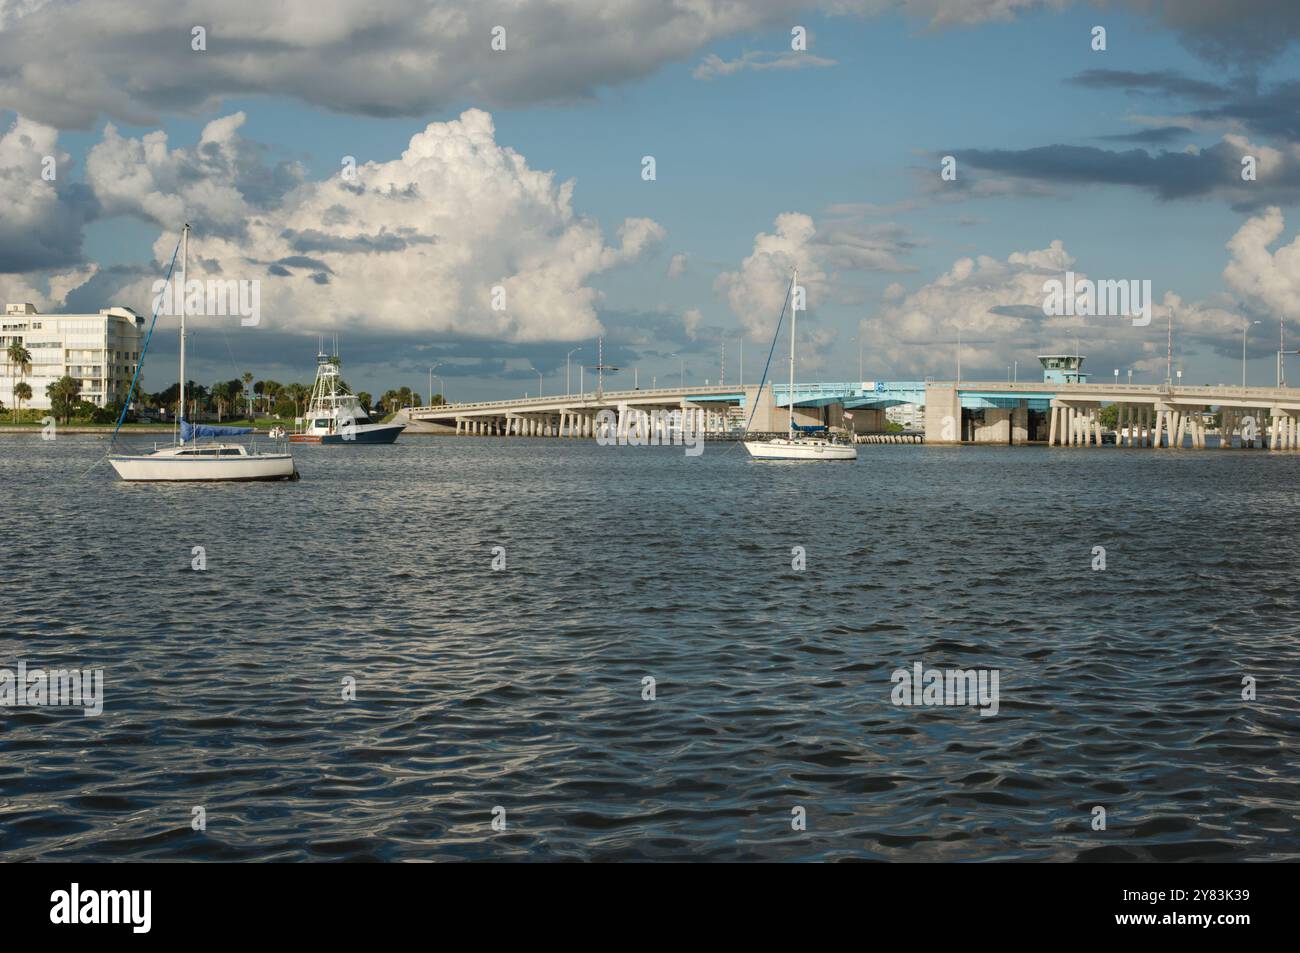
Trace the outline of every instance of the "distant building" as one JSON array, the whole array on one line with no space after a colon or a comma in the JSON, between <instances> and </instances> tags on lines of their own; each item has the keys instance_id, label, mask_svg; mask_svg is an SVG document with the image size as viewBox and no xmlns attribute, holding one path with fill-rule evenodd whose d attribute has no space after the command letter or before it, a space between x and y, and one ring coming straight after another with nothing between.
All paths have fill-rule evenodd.
<instances>
[{"instance_id":1,"label":"distant building","mask_svg":"<svg viewBox=\"0 0 1300 953\"><path fill-rule=\"evenodd\" d=\"M885 417L888 422L899 424L906 430L924 430L924 414L919 406L915 404L901 404L886 408Z\"/></svg>"},{"instance_id":2,"label":"distant building","mask_svg":"<svg viewBox=\"0 0 1300 953\"><path fill-rule=\"evenodd\" d=\"M41 315L31 303L6 304L0 323L0 399L10 405L15 382L24 381L31 387L33 396L23 406L48 410L50 401L45 388L64 376L70 376L81 383L81 399L102 407L125 399L142 350L144 318L127 307L111 307L94 314ZM31 354L30 372L23 374L21 367L10 366L6 353L9 345L16 341L22 343Z\"/></svg>"},{"instance_id":3,"label":"distant building","mask_svg":"<svg viewBox=\"0 0 1300 953\"><path fill-rule=\"evenodd\" d=\"M1085 357L1077 355L1039 355L1038 359L1043 366L1043 382L1048 383L1087 383L1087 374L1082 371L1082 365Z\"/></svg>"}]
</instances>

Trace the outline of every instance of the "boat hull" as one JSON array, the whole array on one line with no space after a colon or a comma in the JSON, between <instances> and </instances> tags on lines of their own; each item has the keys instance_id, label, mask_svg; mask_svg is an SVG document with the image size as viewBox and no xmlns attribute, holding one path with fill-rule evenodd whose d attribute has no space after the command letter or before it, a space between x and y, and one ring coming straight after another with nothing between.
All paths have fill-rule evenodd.
<instances>
[{"instance_id":1,"label":"boat hull","mask_svg":"<svg viewBox=\"0 0 1300 953\"><path fill-rule=\"evenodd\" d=\"M288 439L294 443L301 443L335 445L346 445L353 444L362 445L393 444L406 427L405 425L362 425L355 427L353 438L345 439L343 433L325 434L291 434Z\"/></svg>"},{"instance_id":2,"label":"boat hull","mask_svg":"<svg viewBox=\"0 0 1300 953\"><path fill-rule=\"evenodd\" d=\"M796 441L745 441L744 444L750 455L757 459L792 460L855 460L857 456L856 448L850 445L823 443L808 443Z\"/></svg>"},{"instance_id":3,"label":"boat hull","mask_svg":"<svg viewBox=\"0 0 1300 953\"><path fill-rule=\"evenodd\" d=\"M208 458L151 454L147 455L110 455L109 462L122 480L134 482L235 482L285 480L296 478L297 473L291 454L262 454Z\"/></svg>"}]
</instances>

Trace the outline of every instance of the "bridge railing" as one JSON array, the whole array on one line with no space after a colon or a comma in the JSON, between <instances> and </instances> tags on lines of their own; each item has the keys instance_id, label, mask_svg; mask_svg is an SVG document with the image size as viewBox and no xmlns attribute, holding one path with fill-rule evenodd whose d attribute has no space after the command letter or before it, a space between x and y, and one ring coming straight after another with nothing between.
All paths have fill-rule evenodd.
<instances>
[{"instance_id":1,"label":"bridge railing","mask_svg":"<svg viewBox=\"0 0 1300 953\"><path fill-rule=\"evenodd\" d=\"M803 397L810 395L840 396L856 399L905 391L922 391L926 385L1008 393L1039 393L1051 391L1061 396L1126 394L1163 397L1170 400L1186 399L1203 400L1207 403L1220 403L1223 398L1300 400L1300 387L1253 387L1202 385L1126 384L1092 382L1080 383L977 381L886 381L884 390L864 389L861 382L796 384L795 393ZM745 391L745 386L720 384L687 388L677 387L621 390L511 399L421 406L406 409L408 413L444 416L465 412L499 409L523 410L566 405L588 406L592 404L604 405L630 399L641 400L660 398L680 400L696 395L727 394ZM774 395L786 396L789 386L773 385Z\"/></svg>"},{"instance_id":2,"label":"bridge railing","mask_svg":"<svg viewBox=\"0 0 1300 953\"><path fill-rule=\"evenodd\" d=\"M1166 397L1176 401L1179 397L1192 398L1211 398L1206 402L1213 403L1224 397L1238 397L1258 400L1275 398L1290 401L1300 399L1300 387L1243 387L1236 385L1206 385L1124 384L1093 382L1085 383L956 381L944 382L932 382L935 386L952 387L965 391L1003 391L1008 393L1053 391L1059 395L1077 394L1092 395L1126 394Z\"/></svg>"},{"instance_id":3,"label":"bridge railing","mask_svg":"<svg viewBox=\"0 0 1300 953\"><path fill-rule=\"evenodd\" d=\"M585 404L616 402L620 400L665 397L676 399L687 399L690 395L727 394L743 390L741 385L727 385L723 384L684 388L659 388L606 391L599 395L595 392L462 403L452 403L405 408L410 413L436 413L441 415L457 411L481 410L499 408L543 407L561 404Z\"/></svg>"}]
</instances>

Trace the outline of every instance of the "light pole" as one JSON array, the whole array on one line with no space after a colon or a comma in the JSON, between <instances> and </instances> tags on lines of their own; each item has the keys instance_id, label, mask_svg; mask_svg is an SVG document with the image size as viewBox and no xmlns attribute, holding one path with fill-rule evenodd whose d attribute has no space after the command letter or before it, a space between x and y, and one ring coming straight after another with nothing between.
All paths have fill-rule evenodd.
<instances>
[{"instance_id":1,"label":"light pole","mask_svg":"<svg viewBox=\"0 0 1300 953\"><path fill-rule=\"evenodd\" d=\"M1013 383L1018 383L1018 359L1013 361Z\"/></svg>"},{"instance_id":2,"label":"light pole","mask_svg":"<svg viewBox=\"0 0 1300 953\"><path fill-rule=\"evenodd\" d=\"M957 340L956 363L956 383L960 385L961 379L961 339L962 325L957 322Z\"/></svg>"},{"instance_id":3,"label":"light pole","mask_svg":"<svg viewBox=\"0 0 1300 953\"><path fill-rule=\"evenodd\" d=\"M1247 334L1250 327L1254 324L1256 325L1262 323L1257 320L1255 321L1246 321L1243 326L1242 368L1242 387L1246 387L1246 373Z\"/></svg>"},{"instance_id":4,"label":"light pole","mask_svg":"<svg viewBox=\"0 0 1300 953\"><path fill-rule=\"evenodd\" d=\"M1278 388L1284 386L1284 352L1285 348L1284 337L1284 330L1285 320L1284 316L1280 316L1279 321L1279 346L1277 372Z\"/></svg>"},{"instance_id":5,"label":"light pole","mask_svg":"<svg viewBox=\"0 0 1300 953\"><path fill-rule=\"evenodd\" d=\"M543 377L542 372L538 371L534 366L530 364L529 366L532 371L538 374L539 380L539 386L538 397L542 397L542 383Z\"/></svg>"},{"instance_id":6,"label":"light pole","mask_svg":"<svg viewBox=\"0 0 1300 953\"><path fill-rule=\"evenodd\" d=\"M433 378L439 381L439 387L440 393L445 403L447 403L447 396L445 392L445 381L440 375L434 375ZM429 395L430 403L432 400L432 394Z\"/></svg>"},{"instance_id":7,"label":"light pole","mask_svg":"<svg viewBox=\"0 0 1300 953\"><path fill-rule=\"evenodd\" d=\"M679 382L679 387L684 389L684 357L676 353L668 355L671 356L678 356L680 361Z\"/></svg>"},{"instance_id":8,"label":"light pole","mask_svg":"<svg viewBox=\"0 0 1300 953\"><path fill-rule=\"evenodd\" d=\"M432 388L433 370L437 369L444 362L439 362L430 366L428 372L429 377L428 384L428 391L427 398L431 404L432 398Z\"/></svg>"},{"instance_id":9,"label":"light pole","mask_svg":"<svg viewBox=\"0 0 1300 953\"><path fill-rule=\"evenodd\" d=\"M1128 385L1132 386L1132 376L1133 372L1131 368L1127 370L1127 381Z\"/></svg>"},{"instance_id":10,"label":"light pole","mask_svg":"<svg viewBox=\"0 0 1300 953\"><path fill-rule=\"evenodd\" d=\"M1172 386L1172 323L1173 309L1171 306L1168 311L1167 320L1167 365L1166 388Z\"/></svg>"},{"instance_id":11,"label":"light pole","mask_svg":"<svg viewBox=\"0 0 1300 953\"><path fill-rule=\"evenodd\" d=\"M566 354L566 396L570 396L570 359L573 354L583 349L579 347L572 350Z\"/></svg>"}]
</instances>

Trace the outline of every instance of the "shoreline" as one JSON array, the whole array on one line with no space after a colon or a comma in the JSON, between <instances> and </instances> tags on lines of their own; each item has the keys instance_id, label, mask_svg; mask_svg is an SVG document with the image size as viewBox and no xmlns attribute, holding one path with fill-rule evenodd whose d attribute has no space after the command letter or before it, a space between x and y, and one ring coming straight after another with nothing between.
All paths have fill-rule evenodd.
<instances>
[{"instance_id":1,"label":"shoreline","mask_svg":"<svg viewBox=\"0 0 1300 953\"><path fill-rule=\"evenodd\" d=\"M56 425L56 433L67 434L112 434L115 429L113 425ZM174 428L170 426L152 425L127 425L122 428L121 433L138 434L170 434L174 432ZM32 425L8 425L0 426L0 435L15 435L28 434L41 435L44 425L34 424ZM253 435L265 435L268 431L254 428Z\"/></svg>"}]
</instances>

